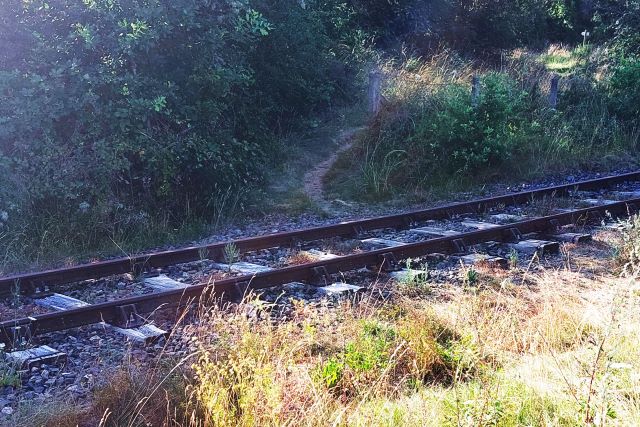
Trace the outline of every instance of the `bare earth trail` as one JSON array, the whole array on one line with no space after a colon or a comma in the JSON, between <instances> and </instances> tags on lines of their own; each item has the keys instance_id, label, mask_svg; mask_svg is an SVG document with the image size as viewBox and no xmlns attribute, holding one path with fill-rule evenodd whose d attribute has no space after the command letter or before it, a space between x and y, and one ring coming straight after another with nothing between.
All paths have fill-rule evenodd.
<instances>
[{"instance_id":1,"label":"bare earth trail","mask_svg":"<svg viewBox=\"0 0 640 427\"><path fill-rule=\"evenodd\" d=\"M366 127L354 127L341 131L335 140L338 145L338 147L330 157L320 163L304 175L304 192L321 210L326 211L331 209L331 201L328 201L325 197L323 181L325 176L337 160L340 154L350 149L353 144L355 136Z\"/></svg>"}]
</instances>

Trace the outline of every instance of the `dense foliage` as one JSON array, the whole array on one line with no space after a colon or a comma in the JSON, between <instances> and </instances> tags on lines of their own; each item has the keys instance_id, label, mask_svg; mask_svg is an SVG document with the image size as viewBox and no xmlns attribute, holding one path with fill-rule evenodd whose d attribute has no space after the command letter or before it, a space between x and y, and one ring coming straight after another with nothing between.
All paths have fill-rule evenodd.
<instances>
[{"instance_id":1,"label":"dense foliage","mask_svg":"<svg viewBox=\"0 0 640 427\"><path fill-rule=\"evenodd\" d=\"M453 76L456 69L449 64L434 64L415 72L402 71L390 84L387 93L388 102L371 127L361 137L356 154L342 168L360 171L365 193L355 189L338 174L334 181L335 190L360 198L385 199L399 192L414 192L419 195L428 194L434 187L466 185L473 182L486 182L496 179L523 178L568 171L577 167L584 170L633 165L640 143L637 132L640 114L640 65L636 59L625 60L614 66L608 78L598 82L590 75L577 71L560 94L561 101L556 109L551 108L548 99L548 73L523 74L523 70L542 66L519 59L503 72L488 72L480 75L479 96L474 100L467 76L434 85L420 83L434 80L443 67Z\"/></svg>"},{"instance_id":2,"label":"dense foliage","mask_svg":"<svg viewBox=\"0 0 640 427\"><path fill-rule=\"evenodd\" d=\"M6 0L0 7L0 247L18 240L45 246L44 239L67 238L72 246L139 229L159 221L169 230L185 220L211 221L232 198L264 184L263 171L282 161L280 137L300 125L304 119L342 102L353 102L362 91L358 80L374 58L406 50L423 57L445 46L467 57L522 46L540 46L550 41L583 42L582 30L591 31L587 41L607 45L605 81L594 81L595 72L563 97L563 109L581 118L584 108L613 115L617 123L636 119L640 96L638 73L640 2L605 0L266 0ZM419 119L415 129L406 129L406 123L387 123L379 128L390 145L376 148L368 157L381 159L387 170L403 163L406 156L419 159L418 171L444 165L446 171L473 172L483 168L501 166L526 145L524 135L540 135L537 93L523 91L520 82L489 75L478 109L470 108L466 85L454 85L440 91L432 100L433 109L406 108ZM567 100L598 89L597 104L567 105ZM393 139L402 138L416 144L409 149Z\"/></svg>"},{"instance_id":3,"label":"dense foliage","mask_svg":"<svg viewBox=\"0 0 640 427\"><path fill-rule=\"evenodd\" d=\"M303 8L298 1L200 0L161 1L123 0L39 0L26 2L13 0L0 7L3 29L0 44L0 166L0 210L10 223L32 215L48 224L67 224L71 230L86 221L97 226L137 226L157 214L180 219L187 213L209 216L222 196L259 184L263 167L273 158L275 137L295 124L296 120L348 95L352 86L348 77L354 68L345 62L351 38L348 7L339 8L330 2L306 2Z\"/></svg>"},{"instance_id":4,"label":"dense foliage","mask_svg":"<svg viewBox=\"0 0 640 427\"><path fill-rule=\"evenodd\" d=\"M415 125L410 131L406 141L413 150L408 153L409 158L416 159L418 163L414 165L420 170L431 169L442 169L444 173L459 173L472 174L487 167L496 168L509 161L514 151L522 141L517 140L524 134L535 132L536 125L530 114L531 106L527 101L527 93L518 88L512 81L499 74L490 74L484 77L480 96L475 107L472 103L467 88L461 85L452 84L436 94L430 106L419 111L414 115Z\"/></svg>"},{"instance_id":5,"label":"dense foliage","mask_svg":"<svg viewBox=\"0 0 640 427\"><path fill-rule=\"evenodd\" d=\"M361 25L385 39L393 39L399 36L423 47L427 46L436 47L443 43L449 46L469 50L504 48L517 46L527 43L538 43L551 40L575 40L584 29L593 27L591 19L595 12L595 3L588 0L483 0L476 1L454 0L415 0L369 1L355 0L355 7L360 13Z\"/></svg>"}]
</instances>

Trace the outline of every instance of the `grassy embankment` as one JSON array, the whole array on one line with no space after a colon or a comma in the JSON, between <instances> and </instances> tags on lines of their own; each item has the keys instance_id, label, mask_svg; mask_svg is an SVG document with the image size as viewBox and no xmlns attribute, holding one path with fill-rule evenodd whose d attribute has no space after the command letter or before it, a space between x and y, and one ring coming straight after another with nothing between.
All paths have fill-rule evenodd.
<instances>
[{"instance_id":1,"label":"grassy embankment","mask_svg":"<svg viewBox=\"0 0 640 427\"><path fill-rule=\"evenodd\" d=\"M553 46L543 54L517 49L490 63L464 60L454 53L446 51L427 60L409 57L402 61L390 61L383 66L385 81L383 92L385 99L382 110L351 150L343 155L328 175L326 182L330 196L368 201L404 200L424 200L456 190L465 190L494 182L506 183L583 171L604 171L637 165L638 131L634 121L622 111L619 86L631 69L631 65L608 67L603 49L581 46L574 49ZM555 111L549 105L549 90L552 73L561 73L559 101ZM472 75L480 76L480 94L474 105L471 94Z\"/></svg>"}]
</instances>

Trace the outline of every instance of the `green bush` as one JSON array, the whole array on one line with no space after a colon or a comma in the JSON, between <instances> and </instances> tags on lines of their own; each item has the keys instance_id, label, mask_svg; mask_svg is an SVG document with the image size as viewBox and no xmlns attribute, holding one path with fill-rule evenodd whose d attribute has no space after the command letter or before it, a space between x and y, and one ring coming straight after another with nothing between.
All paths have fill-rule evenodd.
<instances>
[{"instance_id":1,"label":"green bush","mask_svg":"<svg viewBox=\"0 0 640 427\"><path fill-rule=\"evenodd\" d=\"M355 197L385 199L397 192L424 194L435 188L453 188L506 177L533 177L552 172L564 172L570 167L588 169L620 165L619 158L637 151L637 134L633 132L633 125L638 115L637 62L625 62L613 74L607 86L580 75L574 77L569 88L561 93L557 112L549 107L546 93L527 80L511 77L520 73L511 69L511 74L491 72L481 76L480 95L474 107L469 85L454 81L434 87L408 81L410 75L401 78L388 89L389 104L359 141L358 148L348 167L359 168L364 192L360 191ZM335 172L337 180L342 179L339 172Z\"/></svg>"},{"instance_id":2,"label":"green bush","mask_svg":"<svg viewBox=\"0 0 640 427\"><path fill-rule=\"evenodd\" d=\"M548 41L576 41L583 29L592 26L590 22L594 8L580 0L482 0L473 2L461 0L405 0L383 1L354 0L353 3L359 24L370 32L377 35L382 45L387 45L396 38L412 40L418 45L432 46L444 42L450 47L468 51L484 49L507 48L532 44L538 44Z\"/></svg>"},{"instance_id":3,"label":"green bush","mask_svg":"<svg viewBox=\"0 0 640 427\"><path fill-rule=\"evenodd\" d=\"M275 142L279 135L290 130L300 119L352 94L354 66L346 64L353 49L347 44L355 40L350 9L333 2L307 1L304 9L297 0L278 1L264 0L167 1L115 0L56 0L27 2L11 1L0 9L0 22L6 30L0 40L0 211L10 213L5 230L25 230L38 242L43 233L92 242L115 230L135 230L154 221L165 221L170 228L187 218L208 219L222 211L221 201L260 186L264 169L275 162L281 149Z\"/></svg>"},{"instance_id":4,"label":"green bush","mask_svg":"<svg viewBox=\"0 0 640 427\"><path fill-rule=\"evenodd\" d=\"M598 0L596 3L596 12L593 18L595 26L595 35L597 40L602 42L610 47L612 52L615 56L627 56L640 54L640 33L637 31L640 26L640 1L636 0L625 1L623 2L611 0Z\"/></svg>"},{"instance_id":5,"label":"green bush","mask_svg":"<svg viewBox=\"0 0 640 427\"><path fill-rule=\"evenodd\" d=\"M622 120L633 120L637 121L640 116L640 60L636 58L623 59L614 69L609 80L609 96L611 108Z\"/></svg>"},{"instance_id":6,"label":"green bush","mask_svg":"<svg viewBox=\"0 0 640 427\"><path fill-rule=\"evenodd\" d=\"M380 154L370 162L377 171L385 164L385 157L394 150L402 150L406 153L405 162L392 173L391 181L398 183L409 181L414 183L446 177L456 174L470 176L492 169L496 170L509 162L527 140L540 133L540 129L531 118L534 102L530 96L519 88L515 82L503 74L491 73L483 77L478 105L473 107L469 87L458 84L447 84L431 96L417 97L407 105L399 107L408 110L401 114L393 113L380 118L380 126L371 130L364 143L377 146Z\"/></svg>"},{"instance_id":7,"label":"green bush","mask_svg":"<svg viewBox=\"0 0 640 427\"><path fill-rule=\"evenodd\" d=\"M518 88L514 82L504 75L490 73L483 78L480 97L476 108L472 107L468 89L454 84L438 94L440 107L439 111L432 111L419 122L414 135L408 139L420 147L419 157L424 162L419 167L433 168L437 165L444 166L444 173L463 173L472 174L487 168L497 168L508 161L518 147L522 133L528 129L527 116L528 109L527 94Z\"/></svg>"}]
</instances>

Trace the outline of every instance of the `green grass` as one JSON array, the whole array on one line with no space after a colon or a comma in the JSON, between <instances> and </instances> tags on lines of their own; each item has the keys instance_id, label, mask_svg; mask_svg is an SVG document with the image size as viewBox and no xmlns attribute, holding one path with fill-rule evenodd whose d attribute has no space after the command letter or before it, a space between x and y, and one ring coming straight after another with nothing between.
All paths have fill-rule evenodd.
<instances>
[{"instance_id":1,"label":"green grass","mask_svg":"<svg viewBox=\"0 0 640 427\"><path fill-rule=\"evenodd\" d=\"M438 387L421 387L413 394L392 401L379 399L364 403L352 417L349 425L360 426L370 425L383 426L560 426L578 426L582 425L576 404L566 397L546 395L535 390L516 380L497 375L483 382L475 381L450 388Z\"/></svg>"},{"instance_id":2,"label":"green grass","mask_svg":"<svg viewBox=\"0 0 640 427\"><path fill-rule=\"evenodd\" d=\"M588 57L593 48L589 45L579 45L574 48L554 45L549 48L547 52L538 56L537 60L545 66L546 70L557 73L564 76L568 76L582 67L588 64Z\"/></svg>"},{"instance_id":3,"label":"green grass","mask_svg":"<svg viewBox=\"0 0 640 427\"><path fill-rule=\"evenodd\" d=\"M561 73L567 73L576 67L579 63L579 59L570 56L554 54L550 54L541 56L541 60L544 64L547 70L556 72Z\"/></svg>"},{"instance_id":4,"label":"green grass","mask_svg":"<svg viewBox=\"0 0 640 427\"><path fill-rule=\"evenodd\" d=\"M199 219L190 219L177 226L171 226L164 222L151 220L146 226L115 233L105 232L102 236L95 239L83 241L73 236L44 228L37 231L33 230L14 230L0 234L0 274L8 274L13 271L41 269L92 261L101 258L117 256L125 256L161 246L186 244L194 239L201 238L220 227Z\"/></svg>"}]
</instances>

